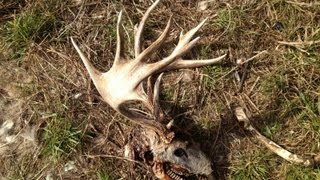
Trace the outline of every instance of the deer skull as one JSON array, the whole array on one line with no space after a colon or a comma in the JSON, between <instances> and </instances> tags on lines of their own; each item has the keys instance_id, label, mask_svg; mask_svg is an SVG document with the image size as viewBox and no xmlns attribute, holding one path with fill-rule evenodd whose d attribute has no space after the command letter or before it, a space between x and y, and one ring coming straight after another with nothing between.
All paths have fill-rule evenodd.
<instances>
[{"instance_id":1,"label":"deer skull","mask_svg":"<svg viewBox=\"0 0 320 180\"><path fill-rule=\"evenodd\" d=\"M160 179L164 180L168 180L172 179L177 180L185 179L187 177L191 175L200 175L211 176L212 171L211 167L211 163L203 152L199 148L198 146L191 141L183 141L178 138L174 139L168 144L160 141L156 134L152 135L154 132L150 131L146 132L150 140L150 148L153 158L152 162L150 164L152 167L154 174Z\"/></svg>"},{"instance_id":2,"label":"deer skull","mask_svg":"<svg viewBox=\"0 0 320 180\"><path fill-rule=\"evenodd\" d=\"M161 123L160 112L160 108L158 104L159 85L162 74L160 75L154 86L154 91L146 91L143 86L143 82L150 78L153 75L161 73L166 71L184 68L194 68L219 63L226 55L214 59L200 60L185 60L181 57L192 48L200 38L198 37L192 39L195 34L201 27L205 23L206 19L185 34L181 33L178 43L171 54L156 62L149 62L150 54L159 49L165 40L169 33L172 20L172 16L170 17L164 30L155 42L145 49L141 49L141 36L147 19L160 0L156 0L148 9L143 16L139 25L135 27L134 49L135 59L130 59L126 58L123 53L123 33L121 21L122 12L119 13L117 24L117 45L114 63L108 72L101 72L94 68L87 58L72 38L71 39L73 45L80 56L95 86L105 102L106 102L115 110L124 116L140 125L144 128L144 132L148 140L149 148L153 155L153 168L155 175L161 179L179 179L183 178L182 174L203 174L207 175L211 173L210 162L200 150L200 149L174 137L174 133L166 125ZM137 101L143 103L151 113L151 117L134 109L127 106L128 102ZM147 89L152 89L150 82Z\"/></svg>"}]
</instances>

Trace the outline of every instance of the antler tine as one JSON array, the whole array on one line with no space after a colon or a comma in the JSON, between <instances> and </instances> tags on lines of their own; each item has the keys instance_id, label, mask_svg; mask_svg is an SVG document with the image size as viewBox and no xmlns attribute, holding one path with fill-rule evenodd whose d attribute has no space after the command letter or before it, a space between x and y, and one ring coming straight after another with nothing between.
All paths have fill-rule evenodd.
<instances>
[{"instance_id":1,"label":"antler tine","mask_svg":"<svg viewBox=\"0 0 320 180\"><path fill-rule=\"evenodd\" d=\"M117 25L117 41L116 52L115 56L114 65L115 65L119 64L123 59L124 61L123 46L123 40L122 42L123 35L122 18L122 11L120 11L118 16Z\"/></svg>"},{"instance_id":2,"label":"antler tine","mask_svg":"<svg viewBox=\"0 0 320 180\"><path fill-rule=\"evenodd\" d=\"M80 49L73 39L72 37L70 38L73 45L76 50L80 56L80 57L84 64L86 68L89 73L89 74L95 85L96 86L100 83L98 82L103 73L97 70L90 62L84 54Z\"/></svg>"},{"instance_id":3,"label":"antler tine","mask_svg":"<svg viewBox=\"0 0 320 180\"><path fill-rule=\"evenodd\" d=\"M138 57L140 53L141 49L141 37L144 27L145 23L151 12L157 5L160 1L161 0L156 0L147 10L143 16L140 22L138 27L135 28L135 46L134 44L135 57Z\"/></svg>"},{"instance_id":4,"label":"antler tine","mask_svg":"<svg viewBox=\"0 0 320 180\"><path fill-rule=\"evenodd\" d=\"M160 84L163 74L162 72L158 77L156 81L154 86L153 101L154 110L153 110L155 118L158 119L160 119L160 109L159 100L159 96L160 90L159 92L160 86Z\"/></svg>"},{"instance_id":5,"label":"antler tine","mask_svg":"<svg viewBox=\"0 0 320 180\"><path fill-rule=\"evenodd\" d=\"M138 62L142 61L147 58L150 54L159 48L165 40L169 33L170 28L172 23L172 15L171 15L164 30L161 34L156 41L155 41L147 48L140 54L136 57L136 61Z\"/></svg>"},{"instance_id":6,"label":"antler tine","mask_svg":"<svg viewBox=\"0 0 320 180\"><path fill-rule=\"evenodd\" d=\"M221 62L227 55L228 54L225 54L221 56L216 58L203 60L185 60L181 59L181 58L175 61L171 64L170 64L163 70L171 70L187 68L195 68L204 66L209 65L213 65Z\"/></svg>"},{"instance_id":7,"label":"antler tine","mask_svg":"<svg viewBox=\"0 0 320 180\"><path fill-rule=\"evenodd\" d=\"M172 54L177 53L182 50L184 46L188 44L191 39L195 34L204 24L207 20L209 18L206 18L195 27L187 32L184 36L183 33L184 32L181 32L178 44L172 53ZM196 39L200 38L198 37L196 38L194 39Z\"/></svg>"},{"instance_id":8,"label":"antler tine","mask_svg":"<svg viewBox=\"0 0 320 180\"><path fill-rule=\"evenodd\" d=\"M201 37L197 37L192 40L191 41L192 38L195 34L203 25L207 19L205 19L195 27L194 28L190 30L184 35L181 33L178 44L171 54L167 57L160 61L150 64L146 64L146 69L144 75L143 73L141 79L144 79L149 76L156 72L162 72L169 69L178 69L179 66L194 67L200 67L201 65L202 64L207 65L216 61L218 60L205 60L198 62L194 61L190 62L180 62L183 60L177 62L177 63L170 66L170 64L174 63L174 61L178 59L192 48L197 43L200 38ZM217 59L221 58L221 59L225 56L217 58Z\"/></svg>"}]
</instances>

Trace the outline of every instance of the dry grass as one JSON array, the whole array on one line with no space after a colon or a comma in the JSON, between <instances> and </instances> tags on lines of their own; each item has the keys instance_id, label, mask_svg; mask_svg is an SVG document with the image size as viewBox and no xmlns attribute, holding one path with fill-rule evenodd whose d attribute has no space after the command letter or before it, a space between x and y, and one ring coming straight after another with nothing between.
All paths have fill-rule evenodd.
<instances>
[{"instance_id":1,"label":"dry grass","mask_svg":"<svg viewBox=\"0 0 320 180\"><path fill-rule=\"evenodd\" d=\"M144 39L145 45L150 44L159 34L164 27L169 15L174 14L174 20L171 35L164 49L156 53L155 57L161 57L169 52L182 29L189 29L197 24L202 18L209 17L209 21L199 33L203 40L186 56L190 58L209 58L228 50L229 58L220 66L181 71L166 74L162 95L162 103L170 115L175 118L178 124L192 134L212 160L216 175L221 179L320 179L320 167L312 169L296 166L284 161L270 152L244 131L231 114L233 105L240 105L246 108L255 124L262 133L289 150L298 154L313 155L320 152L320 5L311 1L302 3L281 0L265 1L229 1L210 3L205 11L196 11L198 2L163 0L148 21ZM8 131L9 135L24 134L34 129L36 133L36 139L31 149L24 149L26 136L17 136L18 141L4 145L14 149L1 154L0 159L5 165L0 167L0 176L10 179L34 179L48 177L64 179L146 179L151 177L150 171L141 164L134 169L130 168L128 160L122 158L123 147L130 131L137 127L123 118L102 101L91 82L68 37L73 35L94 64L101 70L106 70L111 66L115 51L115 28L117 12L124 10L124 23L126 30L126 47L128 56L132 58L133 28L151 1L140 2L136 1L54 1L28 0L0 2L0 67L1 71L0 92L0 103L4 106L19 102L19 112L14 111L14 130ZM268 51L240 67L236 61L244 61L264 50ZM1 108L0 123L2 124L10 119L8 113ZM179 75L183 77L181 82L175 84ZM0 152L2 152L2 140L0 139Z\"/></svg>"}]
</instances>

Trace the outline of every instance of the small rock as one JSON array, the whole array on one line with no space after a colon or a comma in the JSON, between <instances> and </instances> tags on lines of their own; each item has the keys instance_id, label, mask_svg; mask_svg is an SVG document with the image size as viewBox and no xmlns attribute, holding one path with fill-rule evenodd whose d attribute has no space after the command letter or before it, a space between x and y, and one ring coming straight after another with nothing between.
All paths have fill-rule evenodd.
<instances>
[{"instance_id":1,"label":"small rock","mask_svg":"<svg viewBox=\"0 0 320 180\"><path fill-rule=\"evenodd\" d=\"M206 1L202 1L198 3L197 11L198 10L199 11L203 11L207 9L209 5L209 3L211 3L215 1L213 0L204 0Z\"/></svg>"},{"instance_id":2,"label":"small rock","mask_svg":"<svg viewBox=\"0 0 320 180\"><path fill-rule=\"evenodd\" d=\"M77 99L82 96L82 93L76 93L78 94L74 95L74 98Z\"/></svg>"},{"instance_id":3,"label":"small rock","mask_svg":"<svg viewBox=\"0 0 320 180\"><path fill-rule=\"evenodd\" d=\"M76 169L75 162L73 161L69 161L69 162L65 164L64 168L64 172L68 172L72 170Z\"/></svg>"}]
</instances>

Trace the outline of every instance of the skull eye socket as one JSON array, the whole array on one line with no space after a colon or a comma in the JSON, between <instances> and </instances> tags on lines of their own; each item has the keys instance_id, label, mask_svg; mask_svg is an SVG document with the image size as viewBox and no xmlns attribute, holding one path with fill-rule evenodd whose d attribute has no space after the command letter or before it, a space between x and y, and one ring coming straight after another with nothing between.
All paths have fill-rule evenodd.
<instances>
[{"instance_id":1,"label":"skull eye socket","mask_svg":"<svg viewBox=\"0 0 320 180\"><path fill-rule=\"evenodd\" d=\"M174 155L178 157L184 157L182 156L188 157L186 152L184 152L186 151L181 148L176 148L178 149L174 150Z\"/></svg>"}]
</instances>

